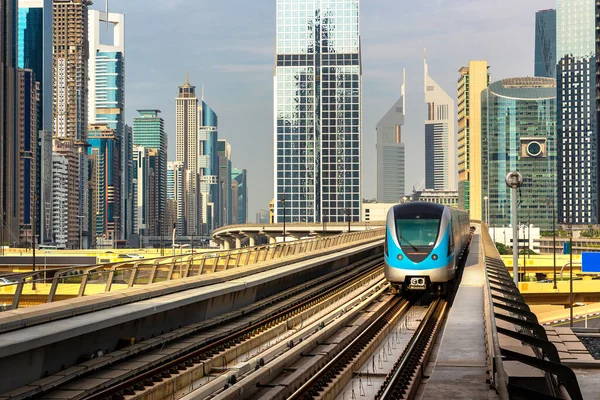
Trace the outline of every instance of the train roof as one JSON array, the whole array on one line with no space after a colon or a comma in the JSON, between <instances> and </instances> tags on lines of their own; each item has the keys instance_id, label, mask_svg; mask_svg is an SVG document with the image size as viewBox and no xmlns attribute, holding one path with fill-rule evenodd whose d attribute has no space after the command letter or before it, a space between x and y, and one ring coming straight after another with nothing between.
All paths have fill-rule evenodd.
<instances>
[{"instance_id":1,"label":"train roof","mask_svg":"<svg viewBox=\"0 0 600 400\"><path fill-rule=\"evenodd\" d=\"M413 212L432 212L441 214L446 206L440 204L428 202L411 202L407 203L398 204L393 207L394 211L398 211L410 213Z\"/></svg>"}]
</instances>

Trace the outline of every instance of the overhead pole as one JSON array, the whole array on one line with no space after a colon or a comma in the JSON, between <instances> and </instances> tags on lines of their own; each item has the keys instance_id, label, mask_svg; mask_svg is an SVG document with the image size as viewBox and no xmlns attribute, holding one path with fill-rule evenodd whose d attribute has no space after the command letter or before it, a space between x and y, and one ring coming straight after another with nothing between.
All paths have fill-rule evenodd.
<instances>
[{"instance_id":1,"label":"overhead pole","mask_svg":"<svg viewBox=\"0 0 600 400\"><path fill-rule=\"evenodd\" d=\"M507 186L512 189L512 198L511 219L513 231L513 280L518 289L519 274L518 276L518 239L519 235L518 230L518 220L517 213L518 201L517 203L518 188L523 184L523 176L518 172L514 171L506 175L506 182Z\"/></svg>"}]
</instances>

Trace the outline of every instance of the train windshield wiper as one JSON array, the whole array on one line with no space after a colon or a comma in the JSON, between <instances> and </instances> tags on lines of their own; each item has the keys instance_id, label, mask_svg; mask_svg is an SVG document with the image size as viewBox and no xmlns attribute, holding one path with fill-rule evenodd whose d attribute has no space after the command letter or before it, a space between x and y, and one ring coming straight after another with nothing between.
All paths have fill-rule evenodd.
<instances>
[{"instance_id":1,"label":"train windshield wiper","mask_svg":"<svg viewBox=\"0 0 600 400\"><path fill-rule=\"evenodd\" d=\"M416 251L418 252L419 250L416 246L411 243L400 235L399 237L401 241L403 241L410 246Z\"/></svg>"}]
</instances>

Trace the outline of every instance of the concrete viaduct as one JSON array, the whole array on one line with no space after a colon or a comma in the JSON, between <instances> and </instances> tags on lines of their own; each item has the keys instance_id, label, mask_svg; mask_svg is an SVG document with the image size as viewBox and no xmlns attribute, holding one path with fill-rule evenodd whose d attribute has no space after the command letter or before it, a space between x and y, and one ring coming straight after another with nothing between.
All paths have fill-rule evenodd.
<instances>
[{"instance_id":1,"label":"concrete viaduct","mask_svg":"<svg viewBox=\"0 0 600 400\"><path fill-rule=\"evenodd\" d=\"M225 250L242 247L242 241L248 237L250 247L255 246L257 237L261 236L265 236L269 238L269 243L274 243L281 240L285 237L287 241L291 241L310 236L314 237L336 235L350 231L352 232L380 228L385 226L385 221L366 221L362 222L351 222L349 226L347 222L328 222L324 224L318 223L285 223L285 236L284 233L284 223L266 224L249 224L229 225L215 229L211 239Z\"/></svg>"}]
</instances>

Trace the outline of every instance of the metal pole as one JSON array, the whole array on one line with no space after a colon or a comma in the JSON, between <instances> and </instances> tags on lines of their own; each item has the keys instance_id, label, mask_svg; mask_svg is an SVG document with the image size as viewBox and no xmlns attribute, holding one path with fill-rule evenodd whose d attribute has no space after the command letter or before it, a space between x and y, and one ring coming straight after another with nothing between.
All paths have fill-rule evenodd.
<instances>
[{"instance_id":1,"label":"metal pole","mask_svg":"<svg viewBox=\"0 0 600 400\"><path fill-rule=\"evenodd\" d=\"M556 274L556 235L555 218L555 214L554 203L553 201L552 210L553 230L553 257L554 277L554 289L557 289Z\"/></svg>"},{"instance_id":2,"label":"metal pole","mask_svg":"<svg viewBox=\"0 0 600 400\"><path fill-rule=\"evenodd\" d=\"M570 326L572 329L573 325L573 262L572 258L573 252L572 244L573 234L573 227L571 223L571 229L569 243L570 241L570 255L569 259L570 267L570 318Z\"/></svg>"},{"instance_id":3,"label":"metal pole","mask_svg":"<svg viewBox=\"0 0 600 400\"><path fill-rule=\"evenodd\" d=\"M2 222L0 227L1 241L2 253L3 257L5 255L4 250L4 229L5 217L5 213L3 210L2 215Z\"/></svg>"},{"instance_id":4,"label":"metal pole","mask_svg":"<svg viewBox=\"0 0 600 400\"><path fill-rule=\"evenodd\" d=\"M285 244L286 240L286 211L285 196L285 192L284 192L281 200L283 204L283 241Z\"/></svg>"},{"instance_id":5,"label":"metal pole","mask_svg":"<svg viewBox=\"0 0 600 400\"><path fill-rule=\"evenodd\" d=\"M518 274L518 239L519 235L518 231L517 210L518 203L517 202L517 190L518 190L515 186L512 190L512 206L511 215L513 230L513 275L514 273L513 279L516 286L518 287L518 283L519 279Z\"/></svg>"},{"instance_id":6,"label":"metal pole","mask_svg":"<svg viewBox=\"0 0 600 400\"><path fill-rule=\"evenodd\" d=\"M347 216L348 228L348 233L350 233L350 209L347 209L346 212Z\"/></svg>"},{"instance_id":7,"label":"metal pole","mask_svg":"<svg viewBox=\"0 0 600 400\"><path fill-rule=\"evenodd\" d=\"M172 248L173 256L175 256L175 238L176 232L176 228L174 225L172 236Z\"/></svg>"},{"instance_id":8,"label":"metal pole","mask_svg":"<svg viewBox=\"0 0 600 400\"><path fill-rule=\"evenodd\" d=\"M33 208L32 219L32 254L32 269L34 273L36 270L35 248L36 244L35 236L36 224L36 208L37 196L38 195L34 196ZM36 276L32 276L32 290L36 290L35 277Z\"/></svg>"},{"instance_id":9,"label":"metal pole","mask_svg":"<svg viewBox=\"0 0 600 400\"><path fill-rule=\"evenodd\" d=\"M524 247L523 246L524 255L523 253L524 259L524 266L523 271L524 269L523 281L526 281L526 250L528 250ZM526 241L525 234L525 225L523 225L523 231L524 241Z\"/></svg>"}]
</instances>

